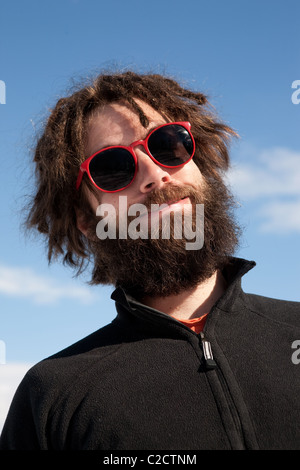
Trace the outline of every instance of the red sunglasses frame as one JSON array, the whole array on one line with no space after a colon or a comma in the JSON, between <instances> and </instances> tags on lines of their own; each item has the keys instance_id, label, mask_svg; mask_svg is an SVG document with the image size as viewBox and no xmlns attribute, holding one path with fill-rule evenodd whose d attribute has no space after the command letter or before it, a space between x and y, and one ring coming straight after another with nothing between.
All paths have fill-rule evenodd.
<instances>
[{"instance_id":1,"label":"red sunglasses frame","mask_svg":"<svg viewBox=\"0 0 300 470\"><path fill-rule=\"evenodd\" d=\"M168 168L175 168L180 167L188 163L193 157L195 153L195 143L194 138L191 132L191 124L188 122L169 122L161 125L152 130L147 136L144 140L139 140L135 141L128 146L112 146L106 147L96 152L89 157L81 164L76 184L76 190L78 190L81 184L84 173L86 172L90 180L94 185L98 189L104 192L111 193L117 192L123 190L129 186L134 180L136 176L138 168L138 160L136 155L134 151L134 148L139 145L143 146L145 150L148 155L154 162L160 166ZM135 172L131 181L125 186L119 189L110 191L109 190L105 190L98 186L93 179L90 172L89 167L91 160L98 155L107 150L114 149L112 148L117 148L126 149L133 156L135 163ZM164 165L157 161L153 156L150 151L148 147L148 141L152 134L161 128L170 125L179 125L187 130L191 138L193 145L193 149L192 154L189 159L185 162L176 166Z\"/></svg>"}]
</instances>

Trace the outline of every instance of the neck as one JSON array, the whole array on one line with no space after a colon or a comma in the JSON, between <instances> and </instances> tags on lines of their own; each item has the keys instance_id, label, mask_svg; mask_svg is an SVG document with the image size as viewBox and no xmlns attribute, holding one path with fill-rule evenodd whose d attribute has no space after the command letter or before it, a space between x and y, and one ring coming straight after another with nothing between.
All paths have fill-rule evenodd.
<instances>
[{"instance_id":1,"label":"neck","mask_svg":"<svg viewBox=\"0 0 300 470\"><path fill-rule=\"evenodd\" d=\"M209 279L192 289L187 290L180 294L166 297L144 297L143 302L147 305L180 320L185 320L199 317L210 311L213 306L226 290L226 282L220 271L216 271Z\"/></svg>"}]
</instances>

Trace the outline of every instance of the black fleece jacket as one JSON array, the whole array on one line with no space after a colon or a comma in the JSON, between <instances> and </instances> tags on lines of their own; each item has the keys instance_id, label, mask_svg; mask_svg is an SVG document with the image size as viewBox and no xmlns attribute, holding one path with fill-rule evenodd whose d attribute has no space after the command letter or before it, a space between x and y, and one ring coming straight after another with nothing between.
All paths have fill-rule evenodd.
<instances>
[{"instance_id":1,"label":"black fleece jacket","mask_svg":"<svg viewBox=\"0 0 300 470\"><path fill-rule=\"evenodd\" d=\"M300 449L300 364L292 360L294 342L300 339L300 303L276 300L243 293L240 279L255 263L233 258L224 271L229 287L209 313L202 337L167 315L138 303L119 288L112 294L119 314L112 323L59 353L37 364L26 374L15 395L1 436L0 449L55 449L140 450L259 449Z\"/></svg>"}]
</instances>

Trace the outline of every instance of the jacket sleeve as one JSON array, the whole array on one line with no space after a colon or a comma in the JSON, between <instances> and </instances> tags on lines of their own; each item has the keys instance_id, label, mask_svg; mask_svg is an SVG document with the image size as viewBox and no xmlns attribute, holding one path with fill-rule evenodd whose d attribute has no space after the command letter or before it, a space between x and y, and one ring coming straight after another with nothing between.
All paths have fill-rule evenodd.
<instances>
[{"instance_id":1,"label":"jacket sleeve","mask_svg":"<svg viewBox=\"0 0 300 470\"><path fill-rule=\"evenodd\" d=\"M38 450L42 448L39 436L39 431L40 421L39 419L36 405L37 395L37 388L29 372L27 373L17 389L13 399L4 425L0 439L0 450Z\"/></svg>"}]
</instances>

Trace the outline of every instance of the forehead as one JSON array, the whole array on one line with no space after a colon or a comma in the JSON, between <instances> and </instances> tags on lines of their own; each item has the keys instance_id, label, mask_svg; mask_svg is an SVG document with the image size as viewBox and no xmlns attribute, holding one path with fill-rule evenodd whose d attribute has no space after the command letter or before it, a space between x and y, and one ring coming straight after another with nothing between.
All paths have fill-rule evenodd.
<instances>
[{"instance_id":1,"label":"forehead","mask_svg":"<svg viewBox=\"0 0 300 470\"><path fill-rule=\"evenodd\" d=\"M89 118L87 124L87 137L86 154L91 155L102 148L113 145L128 145L134 141L145 137L148 130L163 123L167 122L165 117L143 101L137 99L135 100L149 120L148 128L144 128L140 121L138 114L131 109L126 103L115 103L107 104L96 110Z\"/></svg>"}]
</instances>

